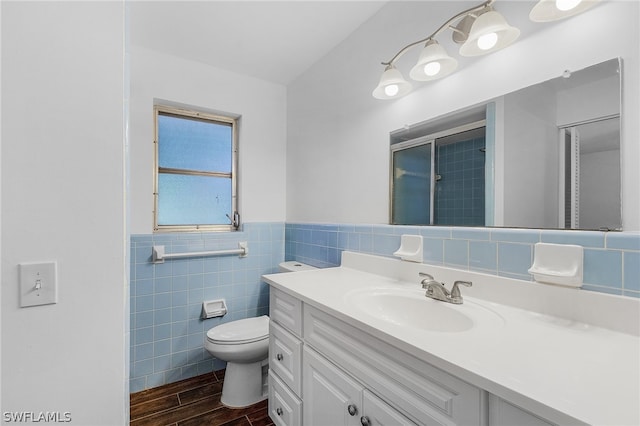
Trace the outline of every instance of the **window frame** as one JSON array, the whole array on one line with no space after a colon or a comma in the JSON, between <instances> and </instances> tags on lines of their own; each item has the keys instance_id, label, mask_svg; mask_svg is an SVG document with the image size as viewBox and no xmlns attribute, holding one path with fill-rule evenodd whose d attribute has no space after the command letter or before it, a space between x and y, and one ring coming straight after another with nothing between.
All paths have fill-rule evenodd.
<instances>
[{"instance_id":1,"label":"window frame","mask_svg":"<svg viewBox=\"0 0 640 426\"><path fill-rule=\"evenodd\" d=\"M238 200L237 194L238 172L238 118L194 109L186 109L157 103L154 107L154 182L153 195L154 199L153 220L153 232L224 232L237 231L239 227ZM229 125L231 125L232 145L231 173L207 172L185 169L164 169L159 166L159 122L158 117L161 115L170 115L182 118L189 118ZM178 225L162 225L158 224L159 176L163 170L167 173L196 176L231 177L231 208L229 224L200 224Z\"/></svg>"}]
</instances>

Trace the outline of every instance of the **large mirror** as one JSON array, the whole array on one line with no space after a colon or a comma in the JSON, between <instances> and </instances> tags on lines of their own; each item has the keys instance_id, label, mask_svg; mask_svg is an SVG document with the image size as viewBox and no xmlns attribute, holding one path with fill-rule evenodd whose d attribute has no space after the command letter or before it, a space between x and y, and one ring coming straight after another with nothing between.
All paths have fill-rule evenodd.
<instances>
[{"instance_id":1,"label":"large mirror","mask_svg":"<svg viewBox=\"0 0 640 426\"><path fill-rule=\"evenodd\" d=\"M516 91L482 104L435 119L391 132L390 157L390 224L469 226L496 226L537 228L622 230L621 210L620 127L621 99L621 60L614 59L574 72L567 71L557 78Z\"/></svg>"}]
</instances>

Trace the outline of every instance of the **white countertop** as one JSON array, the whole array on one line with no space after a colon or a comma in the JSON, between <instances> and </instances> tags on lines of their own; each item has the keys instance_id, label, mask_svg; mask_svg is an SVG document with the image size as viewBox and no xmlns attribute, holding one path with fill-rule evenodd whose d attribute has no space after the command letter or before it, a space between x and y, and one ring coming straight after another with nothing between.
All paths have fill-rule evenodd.
<instances>
[{"instance_id":1,"label":"white countertop","mask_svg":"<svg viewBox=\"0 0 640 426\"><path fill-rule=\"evenodd\" d=\"M273 286L329 313L427 362L525 409L559 424L580 423L599 425L640 425L640 337L573 320L547 315L465 295L472 289L461 288L467 306L480 305L488 308L502 318L504 322L494 326L474 327L467 331L450 333L418 330L376 318L354 308L345 296L350 292L373 287L397 287L420 290L419 279L412 282L390 278L345 266L291 273L264 275L264 279ZM477 275L474 287L483 279L482 273ZM465 309L464 304L453 308ZM638 320L633 315L628 320Z\"/></svg>"}]
</instances>

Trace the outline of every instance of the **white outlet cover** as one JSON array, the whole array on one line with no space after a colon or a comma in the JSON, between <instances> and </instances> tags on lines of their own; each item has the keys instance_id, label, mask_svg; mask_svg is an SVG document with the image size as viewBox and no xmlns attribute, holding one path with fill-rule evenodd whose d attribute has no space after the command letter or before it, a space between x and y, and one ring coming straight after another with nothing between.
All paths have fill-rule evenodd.
<instances>
[{"instance_id":1,"label":"white outlet cover","mask_svg":"<svg viewBox=\"0 0 640 426\"><path fill-rule=\"evenodd\" d=\"M19 264L20 300L20 307L25 307L52 304L57 303L57 264L54 260L53 262L45 262L23 263Z\"/></svg>"}]
</instances>

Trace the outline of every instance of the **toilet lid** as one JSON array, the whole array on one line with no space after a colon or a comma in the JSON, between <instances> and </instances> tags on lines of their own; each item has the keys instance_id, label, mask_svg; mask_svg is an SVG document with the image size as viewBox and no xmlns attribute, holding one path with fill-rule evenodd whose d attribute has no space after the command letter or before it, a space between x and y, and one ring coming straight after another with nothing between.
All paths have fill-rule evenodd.
<instances>
[{"instance_id":1,"label":"toilet lid","mask_svg":"<svg viewBox=\"0 0 640 426\"><path fill-rule=\"evenodd\" d=\"M268 338L269 330L269 317L265 315L259 317L249 318L233 321L211 328L207 333L207 338L210 342L231 344L248 343Z\"/></svg>"}]
</instances>

